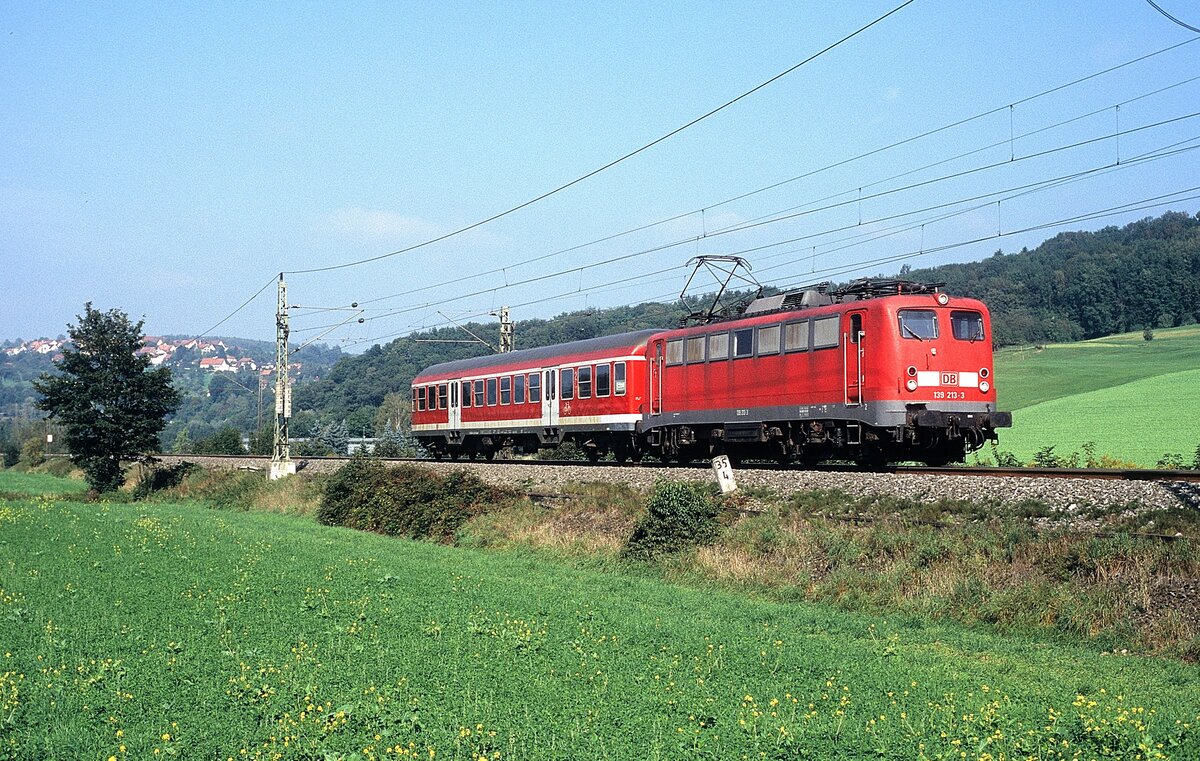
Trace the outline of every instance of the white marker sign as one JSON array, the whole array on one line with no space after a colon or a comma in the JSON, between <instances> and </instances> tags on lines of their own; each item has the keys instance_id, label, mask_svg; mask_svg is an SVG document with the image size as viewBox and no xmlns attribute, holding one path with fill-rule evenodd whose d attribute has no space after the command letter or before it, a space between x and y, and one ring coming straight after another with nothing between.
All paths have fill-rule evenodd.
<instances>
[{"instance_id":1,"label":"white marker sign","mask_svg":"<svg viewBox=\"0 0 1200 761\"><path fill-rule=\"evenodd\" d=\"M718 483L723 494L727 494L737 490L737 485L729 458L725 454L712 459L712 466Z\"/></svg>"}]
</instances>

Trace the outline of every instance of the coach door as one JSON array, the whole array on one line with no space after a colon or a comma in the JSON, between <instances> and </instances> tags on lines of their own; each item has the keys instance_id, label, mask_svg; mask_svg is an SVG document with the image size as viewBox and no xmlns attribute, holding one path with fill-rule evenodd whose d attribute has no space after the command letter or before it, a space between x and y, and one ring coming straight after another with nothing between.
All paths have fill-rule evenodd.
<instances>
[{"instance_id":1,"label":"coach door","mask_svg":"<svg viewBox=\"0 0 1200 761\"><path fill-rule=\"evenodd\" d=\"M543 371L542 388L542 425L546 428L552 428L558 426L558 418L557 395L558 391L557 376L557 370L552 369Z\"/></svg>"},{"instance_id":2,"label":"coach door","mask_svg":"<svg viewBox=\"0 0 1200 761\"><path fill-rule=\"evenodd\" d=\"M449 387L448 426L451 431L459 430L461 426L461 401L460 397L461 383L458 381L450 381Z\"/></svg>"},{"instance_id":3,"label":"coach door","mask_svg":"<svg viewBox=\"0 0 1200 761\"><path fill-rule=\"evenodd\" d=\"M658 415L662 413L662 397L663 393L662 386L664 367L664 340L659 340L654 343L651 361L647 363L649 367L650 381L650 415Z\"/></svg>"},{"instance_id":4,"label":"coach door","mask_svg":"<svg viewBox=\"0 0 1200 761\"><path fill-rule=\"evenodd\" d=\"M857 406L863 403L863 386L865 381L864 352L865 334L863 328L864 311L846 313L843 334L843 369L845 392L845 405L850 406Z\"/></svg>"}]
</instances>

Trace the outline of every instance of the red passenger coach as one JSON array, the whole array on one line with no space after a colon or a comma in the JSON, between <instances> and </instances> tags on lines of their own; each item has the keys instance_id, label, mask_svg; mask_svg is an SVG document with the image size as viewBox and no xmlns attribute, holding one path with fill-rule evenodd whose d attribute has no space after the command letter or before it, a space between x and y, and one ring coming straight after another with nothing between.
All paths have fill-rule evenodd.
<instances>
[{"instance_id":1,"label":"red passenger coach","mask_svg":"<svg viewBox=\"0 0 1200 761\"><path fill-rule=\"evenodd\" d=\"M413 434L436 456L492 456L505 445L526 452L572 440L594 461L610 451L620 462L651 453L665 460L691 460L719 454L811 463L827 459L850 459L870 467L896 461L956 462L996 437L996 428L1011 426L1011 413L997 411L993 374L990 315L982 302L941 293L937 287L902 281L860 281L837 291L810 290L758 298L734 317L672 330L649 330L436 365L420 373L413 383Z\"/></svg>"},{"instance_id":2,"label":"red passenger coach","mask_svg":"<svg viewBox=\"0 0 1200 761\"><path fill-rule=\"evenodd\" d=\"M413 381L413 433L436 456L482 455L490 459L504 445L527 452L569 441L578 442L593 459L610 450L620 461L637 454L633 442L645 408L646 349L649 338L661 331L647 330L439 364L422 371Z\"/></svg>"}]
</instances>

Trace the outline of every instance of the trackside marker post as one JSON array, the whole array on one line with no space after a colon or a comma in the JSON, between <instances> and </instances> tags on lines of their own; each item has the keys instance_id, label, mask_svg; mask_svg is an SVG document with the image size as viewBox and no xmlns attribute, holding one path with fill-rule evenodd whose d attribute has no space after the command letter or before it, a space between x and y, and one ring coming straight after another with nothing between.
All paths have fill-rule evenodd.
<instances>
[{"instance_id":1,"label":"trackside marker post","mask_svg":"<svg viewBox=\"0 0 1200 761\"><path fill-rule=\"evenodd\" d=\"M721 455L712 459L712 467L722 494L732 493L738 489L729 458L725 455Z\"/></svg>"}]
</instances>

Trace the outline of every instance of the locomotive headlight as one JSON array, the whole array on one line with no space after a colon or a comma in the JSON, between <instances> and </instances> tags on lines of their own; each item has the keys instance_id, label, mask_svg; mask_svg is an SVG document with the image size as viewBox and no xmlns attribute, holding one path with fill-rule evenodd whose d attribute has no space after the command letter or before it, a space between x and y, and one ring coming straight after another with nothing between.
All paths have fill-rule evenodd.
<instances>
[{"instance_id":1,"label":"locomotive headlight","mask_svg":"<svg viewBox=\"0 0 1200 761\"><path fill-rule=\"evenodd\" d=\"M985 379L989 377L990 373L989 369L985 367L979 370L979 378Z\"/></svg>"},{"instance_id":2,"label":"locomotive headlight","mask_svg":"<svg viewBox=\"0 0 1200 761\"><path fill-rule=\"evenodd\" d=\"M917 373L917 368L914 366L909 366L906 371L909 377L916 377Z\"/></svg>"},{"instance_id":3,"label":"locomotive headlight","mask_svg":"<svg viewBox=\"0 0 1200 761\"><path fill-rule=\"evenodd\" d=\"M990 390L990 384L988 381L984 380L979 383L978 387L981 392L986 393Z\"/></svg>"},{"instance_id":4,"label":"locomotive headlight","mask_svg":"<svg viewBox=\"0 0 1200 761\"><path fill-rule=\"evenodd\" d=\"M918 385L916 378L911 378L905 383L906 387L909 392L916 392Z\"/></svg>"},{"instance_id":5,"label":"locomotive headlight","mask_svg":"<svg viewBox=\"0 0 1200 761\"><path fill-rule=\"evenodd\" d=\"M939 293L937 296L937 301L939 304L944 306L948 304L949 298L946 293Z\"/></svg>"}]
</instances>

